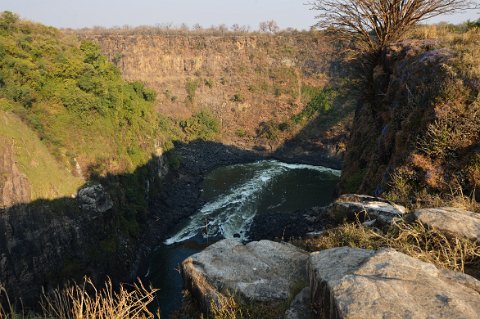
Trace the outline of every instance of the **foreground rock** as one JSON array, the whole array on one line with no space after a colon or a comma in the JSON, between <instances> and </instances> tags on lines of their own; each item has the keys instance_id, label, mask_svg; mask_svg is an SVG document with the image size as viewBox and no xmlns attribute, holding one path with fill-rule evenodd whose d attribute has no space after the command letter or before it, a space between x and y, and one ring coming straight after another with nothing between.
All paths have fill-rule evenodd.
<instances>
[{"instance_id":1,"label":"foreground rock","mask_svg":"<svg viewBox=\"0 0 480 319\"><path fill-rule=\"evenodd\" d=\"M338 222L349 221L355 221L358 217L361 221L366 220L376 220L377 223L381 225L390 225L394 218L401 218L406 212L406 208L381 198L364 195L349 194L340 196L337 200L328 207L328 213L330 217Z\"/></svg>"},{"instance_id":2,"label":"foreground rock","mask_svg":"<svg viewBox=\"0 0 480 319\"><path fill-rule=\"evenodd\" d=\"M207 311L212 300L216 301L219 294L236 294L239 298L253 302L267 302L284 301L290 298L290 292L292 287L306 281L306 264L309 254L292 245L268 241L251 242L245 245L231 239L226 239L212 245L203 251L188 258L182 264L182 274L185 286L200 303L204 311Z\"/></svg>"},{"instance_id":3,"label":"foreground rock","mask_svg":"<svg viewBox=\"0 0 480 319\"><path fill-rule=\"evenodd\" d=\"M390 249L377 251L341 247L327 250L311 254L308 265L312 303L318 317L323 318L455 318L477 318L480 313L480 282L472 277L463 274L450 271L437 269L434 265L425 263Z\"/></svg>"},{"instance_id":4,"label":"foreground rock","mask_svg":"<svg viewBox=\"0 0 480 319\"><path fill-rule=\"evenodd\" d=\"M463 237L480 242L480 218L479 214L452 207L445 207L443 208L436 208L418 209L413 212L413 218L432 228L436 229L450 236Z\"/></svg>"}]
</instances>

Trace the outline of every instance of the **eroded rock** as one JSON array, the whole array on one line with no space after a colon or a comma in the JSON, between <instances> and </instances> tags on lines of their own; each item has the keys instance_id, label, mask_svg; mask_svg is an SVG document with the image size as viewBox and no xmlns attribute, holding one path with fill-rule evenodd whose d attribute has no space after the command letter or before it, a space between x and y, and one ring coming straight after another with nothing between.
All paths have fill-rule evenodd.
<instances>
[{"instance_id":1,"label":"eroded rock","mask_svg":"<svg viewBox=\"0 0 480 319\"><path fill-rule=\"evenodd\" d=\"M327 250L311 254L308 265L312 303L317 317L324 318L470 318L477 318L480 311L480 282L472 277L447 270L438 269L434 266L390 249L376 251L341 247Z\"/></svg>"},{"instance_id":2,"label":"eroded rock","mask_svg":"<svg viewBox=\"0 0 480 319\"><path fill-rule=\"evenodd\" d=\"M25 203L31 201L31 187L27 176L19 170L15 156L14 147L14 139L10 140L0 135L0 209L12 206L19 203Z\"/></svg>"},{"instance_id":3,"label":"eroded rock","mask_svg":"<svg viewBox=\"0 0 480 319\"><path fill-rule=\"evenodd\" d=\"M479 214L467 211L462 209L449 207L445 207L441 208L436 208L418 209L413 212L413 218L428 226L438 230L448 235L458 237L463 237L480 242L480 218Z\"/></svg>"},{"instance_id":4,"label":"eroded rock","mask_svg":"<svg viewBox=\"0 0 480 319\"><path fill-rule=\"evenodd\" d=\"M77 197L78 204L81 209L95 212L100 213L106 212L113 207L113 202L109 194L105 190L101 184L95 185L83 188L78 192Z\"/></svg>"},{"instance_id":5,"label":"eroded rock","mask_svg":"<svg viewBox=\"0 0 480 319\"><path fill-rule=\"evenodd\" d=\"M340 196L337 200L328 207L328 213L330 217L338 222L349 221L355 221L357 218L361 220L376 220L381 225L390 225L394 218L401 218L406 212L406 208L381 198L364 195L349 194Z\"/></svg>"},{"instance_id":6,"label":"eroded rock","mask_svg":"<svg viewBox=\"0 0 480 319\"><path fill-rule=\"evenodd\" d=\"M192 256L182 263L182 274L185 285L200 303L203 309L207 311L212 300L216 301L219 294L236 294L239 298L253 302L267 302L284 301L291 297L290 292L291 288L301 282L306 281L306 262L309 254L293 245L268 241L251 242L245 245L233 239L226 239L212 245L203 251Z\"/></svg>"}]
</instances>

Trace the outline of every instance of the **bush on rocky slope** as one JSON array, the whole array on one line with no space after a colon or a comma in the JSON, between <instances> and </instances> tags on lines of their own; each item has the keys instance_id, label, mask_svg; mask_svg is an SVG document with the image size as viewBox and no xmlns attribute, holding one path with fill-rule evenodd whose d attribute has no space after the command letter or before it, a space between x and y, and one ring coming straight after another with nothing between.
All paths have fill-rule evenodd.
<instances>
[{"instance_id":1,"label":"bush on rocky slope","mask_svg":"<svg viewBox=\"0 0 480 319\"><path fill-rule=\"evenodd\" d=\"M389 47L383 55L374 72L373 94L359 101L351 138L347 152L340 187L340 192L359 192L385 196L392 200L414 206L452 202L478 211L480 173L480 75L478 51L480 47L480 33L478 28L463 32L447 33L435 40L409 40Z\"/></svg>"},{"instance_id":2,"label":"bush on rocky slope","mask_svg":"<svg viewBox=\"0 0 480 319\"><path fill-rule=\"evenodd\" d=\"M56 29L25 21L20 20L11 12L5 12L0 15L0 106L3 110L15 113L33 129L59 162L73 173L77 162L85 174L91 166L97 172L133 170L136 166L146 163L154 149L156 141L156 114L153 109L152 105L155 94L140 82L128 83L123 81L117 68L102 55L97 45L90 41L78 41L73 37L64 35Z\"/></svg>"}]
</instances>

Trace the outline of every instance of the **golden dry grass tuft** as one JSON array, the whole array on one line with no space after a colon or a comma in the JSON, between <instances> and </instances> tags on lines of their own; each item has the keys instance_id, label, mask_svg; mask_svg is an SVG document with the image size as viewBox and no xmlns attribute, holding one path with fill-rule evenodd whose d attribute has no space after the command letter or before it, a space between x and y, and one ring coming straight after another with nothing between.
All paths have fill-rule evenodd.
<instances>
[{"instance_id":1,"label":"golden dry grass tuft","mask_svg":"<svg viewBox=\"0 0 480 319\"><path fill-rule=\"evenodd\" d=\"M480 244L466 239L456 238L451 238L433 229L429 228L418 222L415 222L410 224L404 221L397 221L386 231L382 231L366 227L360 223L353 223L345 224L333 229L329 230L320 237L309 239L294 243L309 251L315 251L338 247L347 246L357 248L369 249L392 248L398 251L419 259L423 261L432 263L440 267L458 271L464 272L468 269L477 269L480 265Z\"/></svg>"},{"instance_id":2,"label":"golden dry grass tuft","mask_svg":"<svg viewBox=\"0 0 480 319\"><path fill-rule=\"evenodd\" d=\"M121 284L119 288L115 289L110 279L106 281L104 288L100 289L96 288L94 284L89 278L85 278L82 284L75 284L66 288L61 289L57 289L43 296L40 302L42 310L42 314L19 313L13 306L8 297L7 291L0 285L0 296L4 301L4 306L0 305L0 319L103 319L151 319L155 318L154 313L148 308L155 297L156 289L151 288L147 288L140 282L131 285ZM159 311L155 315L160 318Z\"/></svg>"},{"instance_id":3,"label":"golden dry grass tuft","mask_svg":"<svg viewBox=\"0 0 480 319\"><path fill-rule=\"evenodd\" d=\"M58 289L43 297L41 304L45 317L50 318L75 319L85 319L89 318L104 319L154 319L154 314L148 309L148 305L154 300L156 289L146 288L140 281L128 287L124 284L121 284L118 290L115 290L110 279L107 280L105 287L98 290L90 279L85 278L83 283L74 285L64 289Z\"/></svg>"},{"instance_id":4,"label":"golden dry grass tuft","mask_svg":"<svg viewBox=\"0 0 480 319\"><path fill-rule=\"evenodd\" d=\"M173 314L172 319L256 319L260 318L265 319L278 319L283 318L284 314L292 300L264 303L256 302L254 303L246 301L240 302L241 298L233 294L226 295L217 295L216 301L212 300L210 304L210 313L207 315L203 314L189 292L185 289L182 307ZM292 295L295 296L300 290L296 287L292 287ZM301 288L305 287L305 283L302 283Z\"/></svg>"}]
</instances>

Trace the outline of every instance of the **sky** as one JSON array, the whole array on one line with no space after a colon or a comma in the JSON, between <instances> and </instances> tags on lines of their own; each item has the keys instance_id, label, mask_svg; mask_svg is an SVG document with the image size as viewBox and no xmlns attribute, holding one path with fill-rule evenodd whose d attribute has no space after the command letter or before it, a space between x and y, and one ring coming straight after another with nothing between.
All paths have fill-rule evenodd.
<instances>
[{"instance_id":1,"label":"sky","mask_svg":"<svg viewBox=\"0 0 480 319\"><path fill-rule=\"evenodd\" d=\"M22 18L61 28L77 28L97 26L107 27L128 25L132 26L145 25L171 24L178 25L185 23L190 26L197 23L204 27L223 24L230 26L234 24L248 25L255 30L260 22L270 20L275 20L281 28L293 27L299 29L307 29L315 23L315 12L311 11L305 4L309 0L74 0L0 0L0 11L8 10L20 15ZM436 18L433 22L447 21L456 23L480 18L479 10L465 14Z\"/></svg>"}]
</instances>

